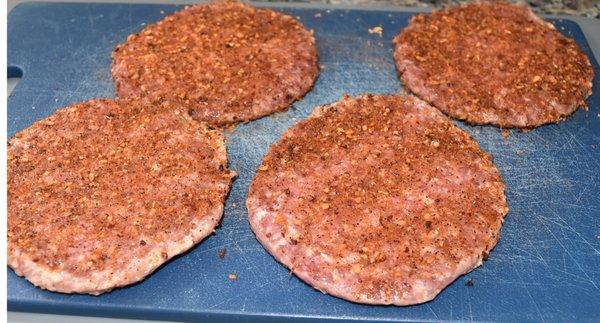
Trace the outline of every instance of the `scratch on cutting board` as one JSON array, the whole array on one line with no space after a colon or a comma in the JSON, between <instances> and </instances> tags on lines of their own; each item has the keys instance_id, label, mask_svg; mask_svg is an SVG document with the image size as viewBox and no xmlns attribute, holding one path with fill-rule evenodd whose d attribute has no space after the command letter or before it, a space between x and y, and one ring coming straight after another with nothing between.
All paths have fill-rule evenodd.
<instances>
[{"instance_id":1,"label":"scratch on cutting board","mask_svg":"<svg viewBox=\"0 0 600 323\"><path fill-rule=\"evenodd\" d=\"M546 322L546 321L541 312L539 306L531 294L531 293L529 290L529 286L527 285L523 285L526 292L529 298L533 304L535 308L539 318L542 322ZM521 282L524 282L522 277L518 269L515 269L515 273L516 272L518 277Z\"/></svg>"}]
</instances>

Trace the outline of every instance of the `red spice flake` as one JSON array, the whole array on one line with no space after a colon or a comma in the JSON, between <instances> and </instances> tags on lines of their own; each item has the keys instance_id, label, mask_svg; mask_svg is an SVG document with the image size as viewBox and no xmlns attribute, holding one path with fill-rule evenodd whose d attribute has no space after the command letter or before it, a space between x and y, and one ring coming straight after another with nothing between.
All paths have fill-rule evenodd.
<instances>
[{"instance_id":1,"label":"red spice flake","mask_svg":"<svg viewBox=\"0 0 600 323\"><path fill-rule=\"evenodd\" d=\"M276 223L282 226L286 224L285 218L281 214L277 214L277 216L275 218L275 223Z\"/></svg>"},{"instance_id":2,"label":"red spice flake","mask_svg":"<svg viewBox=\"0 0 600 323\"><path fill-rule=\"evenodd\" d=\"M427 229L431 229L432 225L432 222L431 221L427 221L425 222L425 226Z\"/></svg>"}]
</instances>

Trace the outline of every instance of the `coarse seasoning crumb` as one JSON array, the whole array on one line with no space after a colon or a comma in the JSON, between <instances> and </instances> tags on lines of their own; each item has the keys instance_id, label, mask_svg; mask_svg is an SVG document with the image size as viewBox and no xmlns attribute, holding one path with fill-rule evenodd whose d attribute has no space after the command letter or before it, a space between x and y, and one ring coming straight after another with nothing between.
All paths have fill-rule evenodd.
<instances>
[{"instance_id":1,"label":"coarse seasoning crumb","mask_svg":"<svg viewBox=\"0 0 600 323\"><path fill-rule=\"evenodd\" d=\"M381 37L382 37L383 33L383 28L380 26L376 26L372 28L369 28L368 30L369 34L376 34Z\"/></svg>"}]
</instances>

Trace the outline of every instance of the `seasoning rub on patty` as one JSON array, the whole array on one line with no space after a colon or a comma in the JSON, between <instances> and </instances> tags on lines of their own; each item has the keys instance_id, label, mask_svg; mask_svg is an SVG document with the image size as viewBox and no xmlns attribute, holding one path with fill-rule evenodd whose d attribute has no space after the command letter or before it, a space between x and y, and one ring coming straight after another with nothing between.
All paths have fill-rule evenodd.
<instances>
[{"instance_id":1,"label":"seasoning rub on patty","mask_svg":"<svg viewBox=\"0 0 600 323\"><path fill-rule=\"evenodd\" d=\"M310 117L289 129L278 142L270 147L249 189L247 204L250 226L265 249L301 279L321 291L358 303L408 305L429 301L459 276L479 266L498 241L501 224L508 211L502 179L491 159L469 135L454 125L436 109L413 96L365 95L357 98L345 98L336 103L316 109Z\"/></svg>"},{"instance_id":2,"label":"seasoning rub on patty","mask_svg":"<svg viewBox=\"0 0 600 323\"><path fill-rule=\"evenodd\" d=\"M241 3L224 1L201 5L191 6L166 17L158 23L150 25L137 34L130 35L125 42L117 47L113 54L112 73L119 97L148 96L156 98L181 99L194 119L219 126L253 120L286 109L293 101L301 98L312 86L318 74L317 55L314 36L299 22L290 16L266 9L258 9Z\"/></svg>"},{"instance_id":3,"label":"seasoning rub on patty","mask_svg":"<svg viewBox=\"0 0 600 323\"><path fill-rule=\"evenodd\" d=\"M496 1L483 1L449 8L426 15L416 15L394 40L396 65L401 75L401 81L409 90L450 116L477 125L489 124L504 128L532 128L545 124L558 122L587 104L583 101L591 94L593 73L590 61L573 40L562 35L549 23L537 16L527 7Z\"/></svg>"},{"instance_id":4,"label":"seasoning rub on patty","mask_svg":"<svg viewBox=\"0 0 600 323\"><path fill-rule=\"evenodd\" d=\"M15 135L8 143L8 264L18 274L40 288L67 293L87 293L96 295L141 280L170 258L187 250L211 233L219 222L223 212L223 204L234 173L228 171L224 139L220 133L192 120L185 111L166 101L156 104L141 100L91 100L64 108Z\"/></svg>"}]
</instances>

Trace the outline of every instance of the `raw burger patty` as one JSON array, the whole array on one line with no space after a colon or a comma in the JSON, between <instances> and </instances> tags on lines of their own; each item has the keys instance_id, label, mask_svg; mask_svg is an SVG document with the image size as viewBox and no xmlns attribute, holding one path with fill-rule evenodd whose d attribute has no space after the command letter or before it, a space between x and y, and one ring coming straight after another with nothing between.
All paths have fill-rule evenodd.
<instances>
[{"instance_id":1,"label":"raw burger patty","mask_svg":"<svg viewBox=\"0 0 600 323\"><path fill-rule=\"evenodd\" d=\"M221 134L197 123L185 113L165 103L159 107L136 101L92 100L62 109L15 135L8 143L8 264L19 274L40 288L67 293L87 293L96 295L141 280L170 258L187 250L212 232L222 216L224 200L234 174L228 170L224 140Z\"/></svg>"},{"instance_id":2,"label":"raw burger patty","mask_svg":"<svg viewBox=\"0 0 600 323\"><path fill-rule=\"evenodd\" d=\"M118 46L113 53L112 72L119 98L139 95L183 99L193 118L216 125L223 125L251 120L283 110L310 90L318 74L317 53L314 36L292 17L264 9L258 9L240 3L230 2L218 2L213 4L192 6L166 17L160 22L148 26L139 33L129 36L126 42Z\"/></svg>"},{"instance_id":3,"label":"raw burger patty","mask_svg":"<svg viewBox=\"0 0 600 323\"><path fill-rule=\"evenodd\" d=\"M257 238L268 251L300 278L322 292L359 303L407 305L429 301L456 278L478 266L498 241L501 224L508 210L501 178L489 155L482 151L469 135L455 126L436 109L413 97L366 95L358 98L345 98L340 102L316 109L312 116L294 126L284 134L280 141L271 146L250 188L247 203L250 224Z\"/></svg>"},{"instance_id":4,"label":"raw burger patty","mask_svg":"<svg viewBox=\"0 0 600 323\"><path fill-rule=\"evenodd\" d=\"M593 71L589 60L572 39L562 36L554 27L537 16L527 7L508 4L503 2L479 2L438 11L426 16L421 14L413 18L395 39L395 60L403 83L414 93L449 115L472 124L490 124L505 128L531 128L550 123L556 123L585 104L585 98L591 94Z\"/></svg>"}]
</instances>

